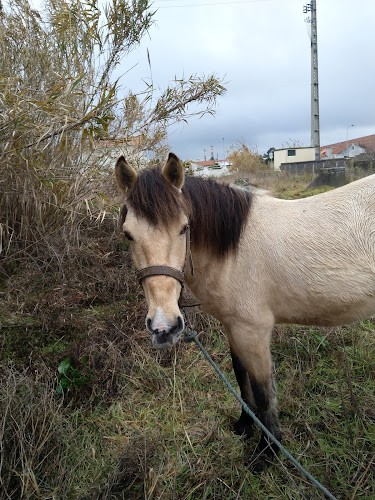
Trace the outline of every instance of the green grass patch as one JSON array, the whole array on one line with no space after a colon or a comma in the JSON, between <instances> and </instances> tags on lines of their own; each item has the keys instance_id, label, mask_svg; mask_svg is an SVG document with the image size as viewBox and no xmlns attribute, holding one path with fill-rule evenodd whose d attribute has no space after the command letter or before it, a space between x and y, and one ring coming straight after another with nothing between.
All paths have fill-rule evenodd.
<instances>
[{"instance_id":1,"label":"green grass patch","mask_svg":"<svg viewBox=\"0 0 375 500\"><path fill-rule=\"evenodd\" d=\"M323 193L335 188L328 186L323 186L316 188L307 190L303 186L299 186L292 189L287 189L275 192L276 196L282 199L290 200L304 198Z\"/></svg>"},{"instance_id":2,"label":"green grass patch","mask_svg":"<svg viewBox=\"0 0 375 500\"><path fill-rule=\"evenodd\" d=\"M130 354L133 359L130 369L119 368L116 397L110 401L102 394L100 403L76 399L73 387L65 399L56 399L55 386L46 392L42 380L35 385L31 373L23 384L27 391L33 391L30 402L38 412L52 405L56 409L50 414L51 428L43 443L47 457L49 447L55 449L57 432L61 475L59 482L45 476L45 468L34 468L39 489L46 497L53 489L56 499L182 499L222 498L235 499L276 499L323 498L319 491L304 478L282 454L268 470L259 475L252 474L249 464L255 459L253 453L259 433L246 444L232 433L232 427L240 412L239 406L194 344L179 344L175 350L158 353L149 348L149 338L138 337ZM279 396L280 417L284 445L301 463L338 498L368 499L375 497L375 413L374 408L375 378L375 342L373 321L367 321L350 328L326 329L285 326L276 328L272 345ZM227 342L223 334L213 324L212 334L201 339L231 383L235 384ZM26 454L33 454L32 443L25 440L28 422L20 438ZM18 426L24 417L18 415L16 419ZM95 381L95 365L91 367Z\"/></svg>"}]
</instances>

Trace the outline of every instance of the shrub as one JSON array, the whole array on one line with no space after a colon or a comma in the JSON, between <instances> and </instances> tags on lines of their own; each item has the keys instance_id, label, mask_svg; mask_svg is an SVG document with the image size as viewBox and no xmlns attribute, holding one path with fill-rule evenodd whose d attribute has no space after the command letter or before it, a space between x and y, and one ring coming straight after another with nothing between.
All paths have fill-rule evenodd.
<instances>
[{"instance_id":1,"label":"shrub","mask_svg":"<svg viewBox=\"0 0 375 500\"><path fill-rule=\"evenodd\" d=\"M214 76L203 78L194 77L177 80L154 100L156 92L150 84L141 95L134 95L129 88L123 99L119 98L120 81L112 78L115 67L139 42L152 25L154 13L150 9L150 0L110 0L100 3L96 0L69 0L65 2L46 1L44 13L33 9L27 0L10 0L0 6L0 236L1 272L8 276L19 263L47 264L59 267L72 246L79 245L81 229L94 220L102 220L104 216L102 210L105 196L100 193L100 185L104 175L103 158L94 147L100 140L121 138L127 151L128 139L137 134L143 138L139 145L131 145L145 150L165 146L165 132L168 122L186 120L188 104L195 101L204 107L197 114L212 112L216 97L223 94L225 90Z\"/></svg>"},{"instance_id":2,"label":"shrub","mask_svg":"<svg viewBox=\"0 0 375 500\"><path fill-rule=\"evenodd\" d=\"M244 143L242 143L237 147L232 146L231 152L228 156L228 160L232 163L231 171L235 172L244 173L253 173L259 170L266 169L268 168L263 159L261 155L259 155L256 149L248 146Z\"/></svg>"}]
</instances>

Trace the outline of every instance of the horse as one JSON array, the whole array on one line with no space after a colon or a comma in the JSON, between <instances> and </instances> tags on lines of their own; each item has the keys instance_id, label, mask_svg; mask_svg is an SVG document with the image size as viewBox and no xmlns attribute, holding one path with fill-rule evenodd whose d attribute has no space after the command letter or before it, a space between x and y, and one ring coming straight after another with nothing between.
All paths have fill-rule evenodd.
<instances>
[{"instance_id":1,"label":"horse","mask_svg":"<svg viewBox=\"0 0 375 500\"><path fill-rule=\"evenodd\" d=\"M148 306L146 325L155 348L162 349L175 345L184 330L184 321L179 306L179 300L184 282L200 301L203 310L217 318L223 325L229 342L234 373L243 399L277 440L281 439L270 347L271 335L275 324L289 324L335 326L352 323L375 314L375 175L358 180L340 188L299 200L280 200L265 192L250 190L208 179L185 176L183 163L171 152L163 167L147 168L137 173L122 156L116 161L115 172L118 186L125 195L125 202L120 215L120 227L128 240L133 263L138 272ZM277 451L263 433L257 448L261 469ZM253 421L243 409L233 431L247 438L253 436Z\"/></svg>"}]
</instances>

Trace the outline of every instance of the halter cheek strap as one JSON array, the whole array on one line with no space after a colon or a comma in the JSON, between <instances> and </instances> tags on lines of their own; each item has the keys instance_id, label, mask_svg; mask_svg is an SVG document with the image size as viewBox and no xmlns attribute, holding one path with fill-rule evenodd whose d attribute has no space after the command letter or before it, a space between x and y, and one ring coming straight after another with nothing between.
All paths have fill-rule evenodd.
<instances>
[{"instance_id":1,"label":"halter cheek strap","mask_svg":"<svg viewBox=\"0 0 375 500\"><path fill-rule=\"evenodd\" d=\"M137 272L137 277L140 284L142 283L143 279L150 276L163 275L170 276L177 280L181 285L181 291L179 301L179 307L190 307L200 305L200 302L194 299L185 298L183 295L184 287L185 274L189 265L190 267L191 274L194 275L194 269L192 257L190 249L190 226L187 226L186 233L186 250L184 266L182 272L172 267L162 265L150 266L142 269Z\"/></svg>"}]
</instances>

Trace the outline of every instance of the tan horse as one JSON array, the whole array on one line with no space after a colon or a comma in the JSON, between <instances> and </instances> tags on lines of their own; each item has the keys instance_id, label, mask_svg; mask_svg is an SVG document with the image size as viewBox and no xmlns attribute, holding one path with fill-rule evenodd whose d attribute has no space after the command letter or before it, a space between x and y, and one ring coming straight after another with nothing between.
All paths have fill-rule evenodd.
<instances>
[{"instance_id":1,"label":"tan horse","mask_svg":"<svg viewBox=\"0 0 375 500\"><path fill-rule=\"evenodd\" d=\"M116 165L116 179L126 198L121 218L122 229L129 240L133 262L140 275L148 306L146 325L155 347L161 349L176 344L185 327L178 303L183 279L202 304L202 309L219 319L224 326L230 345L234 369L242 397L276 438L280 439L270 348L271 333L276 322L331 326L350 323L375 314L375 174L338 189L306 199L287 201L233 187L210 180L184 176L184 167L172 152L163 168L145 169L139 175L121 156ZM239 434L252 435L252 421L243 411L234 429ZM195 268L194 276L187 262L189 257L189 226L191 230L191 252ZM266 447L266 439L263 435L258 449ZM271 454L270 448L266 448L265 455Z\"/></svg>"}]
</instances>

